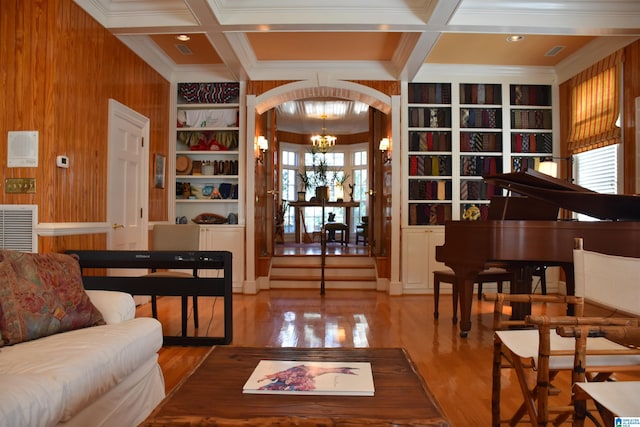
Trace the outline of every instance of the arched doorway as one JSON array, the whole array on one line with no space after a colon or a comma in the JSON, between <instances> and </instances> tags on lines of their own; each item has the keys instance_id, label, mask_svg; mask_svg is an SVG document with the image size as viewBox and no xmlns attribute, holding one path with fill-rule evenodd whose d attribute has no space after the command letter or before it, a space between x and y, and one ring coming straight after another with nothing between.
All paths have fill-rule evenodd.
<instances>
[{"instance_id":1,"label":"arched doorway","mask_svg":"<svg viewBox=\"0 0 640 427\"><path fill-rule=\"evenodd\" d=\"M265 177L261 174L264 166L255 160L259 153L255 141L259 135L266 136L273 141L274 118L272 112L274 107L287 101L311 98L338 98L364 102L385 117L381 125L372 124L371 157L378 158L377 142L382 137L388 137L395 141L400 141L400 94L389 95L365 85L342 81L328 81L322 85L315 81L300 81L275 87L259 95L247 95L247 171L247 218L255 218L255 221L247 221L247 235L246 244L247 266L245 292L256 292L261 288L260 281L268 272L268 263L273 251L265 250L266 245L272 244L273 233L271 231L275 183L272 175ZM380 206L372 206L379 214L381 220L376 222L385 241L382 260L387 278L384 288L389 289L389 283L399 282L399 212L400 200L393 199L400 196L400 183L399 176L394 178L393 161L388 165L373 163L372 168L385 168L385 173L379 173L380 178L376 188L372 188L372 194L377 194ZM264 163L277 161L271 152ZM394 215L394 209L399 211ZM391 221L394 216L397 220Z\"/></svg>"}]
</instances>

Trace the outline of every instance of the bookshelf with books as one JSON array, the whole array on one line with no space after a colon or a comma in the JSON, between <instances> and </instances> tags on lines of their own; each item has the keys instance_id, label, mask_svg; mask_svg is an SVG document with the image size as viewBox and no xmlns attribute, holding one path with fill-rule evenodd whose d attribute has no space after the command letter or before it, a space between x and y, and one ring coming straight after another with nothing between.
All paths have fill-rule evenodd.
<instances>
[{"instance_id":1,"label":"bookshelf with books","mask_svg":"<svg viewBox=\"0 0 640 427\"><path fill-rule=\"evenodd\" d=\"M440 225L451 219L452 179L452 128L451 83L416 83L409 85L409 99L408 115L409 137L407 191L408 197L409 225Z\"/></svg>"},{"instance_id":2,"label":"bookshelf with books","mask_svg":"<svg viewBox=\"0 0 640 427\"><path fill-rule=\"evenodd\" d=\"M402 281L403 292L416 293L433 291L433 271L443 269L444 265L435 260L436 247L445 244L444 223L448 220L487 220L491 196L504 194L504 190L483 181L483 175L520 170L524 167L535 168L541 160L552 156L554 104L558 95L552 84L545 84L551 77L543 75L531 78L490 77L461 80L436 78L440 83L425 82L406 83L406 128L402 154L407 166L403 168L402 271L406 273Z\"/></svg>"},{"instance_id":3,"label":"bookshelf with books","mask_svg":"<svg viewBox=\"0 0 640 427\"><path fill-rule=\"evenodd\" d=\"M176 188L175 213L178 221L189 221L203 214L215 214L210 216L210 223L238 223L228 218L237 218L238 212L240 165L239 146L239 83L178 83L176 142Z\"/></svg>"},{"instance_id":4,"label":"bookshelf with books","mask_svg":"<svg viewBox=\"0 0 640 427\"><path fill-rule=\"evenodd\" d=\"M493 194L501 193L500 189L483 181L482 175L501 173L503 162L502 84L461 83L459 87L459 94L460 104L459 109L460 121L459 144L459 188L460 214L463 219L486 219L489 200Z\"/></svg>"},{"instance_id":5,"label":"bookshelf with books","mask_svg":"<svg viewBox=\"0 0 640 427\"><path fill-rule=\"evenodd\" d=\"M529 168L536 168L541 161L552 156L553 149L552 90L551 85L540 85L510 84L509 89L510 126L511 130L510 138L511 148L511 171L516 172Z\"/></svg>"},{"instance_id":6,"label":"bookshelf with books","mask_svg":"<svg viewBox=\"0 0 640 427\"><path fill-rule=\"evenodd\" d=\"M200 250L229 250L233 256L233 292L242 290L244 279L244 231L243 182L243 153L240 106L240 82L200 82L195 83L177 83L175 142L171 155L175 158L175 173L171 174L175 179L174 215L177 223L200 223ZM206 276L218 274L212 271L202 273Z\"/></svg>"}]
</instances>

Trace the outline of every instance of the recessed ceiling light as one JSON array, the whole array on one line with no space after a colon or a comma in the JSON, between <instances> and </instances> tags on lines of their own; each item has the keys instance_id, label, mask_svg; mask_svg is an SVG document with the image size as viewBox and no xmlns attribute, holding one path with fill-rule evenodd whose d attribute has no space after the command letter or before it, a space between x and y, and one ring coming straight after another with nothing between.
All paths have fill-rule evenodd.
<instances>
[{"instance_id":1,"label":"recessed ceiling light","mask_svg":"<svg viewBox=\"0 0 640 427\"><path fill-rule=\"evenodd\" d=\"M522 35L510 35L512 36L508 36L506 40L509 42L519 42L523 40L524 40L525 37Z\"/></svg>"},{"instance_id":2,"label":"recessed ceiling light","mask_svg":"<svg viewBox=\"0 0 640 427\"><path fill-rule=\"evenodd\" d=\"M177 35L176 38L177 40L185 42L190 40L190 36L189 36L185 34L180 34L182 35Z\"/></svg>"}]
</instances>

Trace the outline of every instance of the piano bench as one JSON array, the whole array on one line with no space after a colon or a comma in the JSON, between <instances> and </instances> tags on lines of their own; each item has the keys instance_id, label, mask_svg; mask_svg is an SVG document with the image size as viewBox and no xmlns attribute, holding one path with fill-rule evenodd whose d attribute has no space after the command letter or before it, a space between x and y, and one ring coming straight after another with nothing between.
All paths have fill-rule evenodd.
<instances>
[{"instance_id":1,"label":"piano bench","mask_svg":"<svg viewBox=\"0 0 640 427\"><path fill-rule=\"evenodd\" d=\"M434 318L438 320L439 314L439 304L440 282L452 284L453 314L452 322L457 324L458 293L454 271L450 269L438 270L433 272L434 276ZM507 281L511 282L513 278L513 273L501 268L489 268L479 272L474 283L478 283L478 300L482 299L482 287L483 283L496 282L497 284L498 293L502 293L503 287L503 282Z\"/></svg>"}]
</instances>

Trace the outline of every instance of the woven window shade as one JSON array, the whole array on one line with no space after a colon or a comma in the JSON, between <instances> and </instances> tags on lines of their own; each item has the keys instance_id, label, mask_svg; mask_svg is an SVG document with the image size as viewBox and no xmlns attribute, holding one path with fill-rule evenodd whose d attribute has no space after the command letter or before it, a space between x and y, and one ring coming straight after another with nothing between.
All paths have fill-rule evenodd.
<instances>
[{"instance_id":1,"label":"woven window shade","mask_svg":"<svg viewBox=\"0 0 640 427\"><path fill-rule=\"evenodd\" d=\"M573 154L615 144L621 142L621 129L615 125L619 115L619 79L622 65L622 51L618 51L583 71L571 79L571 131L568 142L568 151Z\"/></svg>"}]
</instances>

